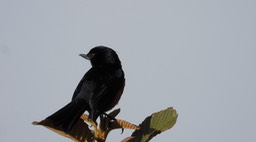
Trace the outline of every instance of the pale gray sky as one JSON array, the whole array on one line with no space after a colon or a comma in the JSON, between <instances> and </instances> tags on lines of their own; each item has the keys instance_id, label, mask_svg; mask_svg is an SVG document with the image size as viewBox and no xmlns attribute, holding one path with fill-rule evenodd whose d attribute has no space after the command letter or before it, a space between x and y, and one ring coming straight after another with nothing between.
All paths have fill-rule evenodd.
<instances>
[{"instance_id":1,"label":"pale gray sky","mask_svg":"<svg viewBox=\"0 0 256 142\"><path fill-rule=\"evenodd\" d=\"M117 107L121 107L121 113L118 118L125 119L137 124L153 112L172 106L177 109L179 116L177 123L174 128L156 137L151 141L192 142L229 142L249 142L256 141L256 102L256 69L255 65L256 41L256 1L252 0L166 0L140 0L120 1L116 0L100 1L74 0L0 0L0 7L0 110L1 114L0 121L0 133L1 141L10 142L14 141L39 142L69 142L70 140L60 136L40 126L32 126L31 121L43 119L69 102L76 86L84 74L90 67L90 63L77 55L81 53L87 53L93 46L104 45L111 47L117 51L121 59L126 76L126 87L122 98ZM121 131L114 131L110 134L108 142L119 141L130 135L132 131L127 130L121 135Z\"/></svg>"}]
</instances>

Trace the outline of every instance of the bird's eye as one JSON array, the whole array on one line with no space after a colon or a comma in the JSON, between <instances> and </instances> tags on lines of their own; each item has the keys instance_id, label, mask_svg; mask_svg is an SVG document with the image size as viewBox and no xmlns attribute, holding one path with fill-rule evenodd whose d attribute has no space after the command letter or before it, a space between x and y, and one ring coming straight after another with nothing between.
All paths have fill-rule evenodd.
<instances>
[{"instance_id":1,"label":"bird's eye","mask_svg":"<svg viewBox=\"0 0 256 142\"><path fill-rule=\"evenodd\" d=\"M88 57L91 59L94 58L96 54L95 53L91 53L89 55L88 53Z\"/></svg>"}]
</instances>

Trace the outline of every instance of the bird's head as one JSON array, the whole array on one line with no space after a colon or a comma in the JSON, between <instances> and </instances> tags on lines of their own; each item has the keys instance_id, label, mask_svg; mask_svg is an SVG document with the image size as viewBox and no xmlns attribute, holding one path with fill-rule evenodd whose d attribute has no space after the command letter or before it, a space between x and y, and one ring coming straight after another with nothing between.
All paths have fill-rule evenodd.
<instances>
[{"instance_id":1,"label":"bird's head","mask_svg":"<svg viewBox=\"0 0 256 142\"><path fill-rule=\"evenodd\" d=\"M105 65L110 66L108 65L114 66L121 67L121 61L120 61L118 56L114 50L108 47L102 46L96 46L90 50L88 54L78 54L82 57L91 61L92 66L103 66Z\"/></svg>"}]
</instances>

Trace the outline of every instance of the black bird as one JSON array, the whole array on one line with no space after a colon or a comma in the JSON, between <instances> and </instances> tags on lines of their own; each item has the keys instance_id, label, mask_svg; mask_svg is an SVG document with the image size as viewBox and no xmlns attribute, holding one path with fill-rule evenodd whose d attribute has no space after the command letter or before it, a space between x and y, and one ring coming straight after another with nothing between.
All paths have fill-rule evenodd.
<instances>
[{"instance_id":1,"label":"black bird","mask_svg":"<svg viewBox=\"0 0 256 142\"><path fill-rule=\"evenodd\" d=\"M76 122L86 110L89 114L89 118L95 122L99 115L107 114L106 112L114 107L118 102L123 92L124 87L125 83L124 73L122 69L121 63L118 56L114 50L108 47L102 46L98 46L91 49L88 54L79 54L84 58L90 60L92 66L90 70L84 75L74 92L71 102L53 114L48 117L44 120L50 122L54 127L64 131L64 132L68 133L72 128Z\"/></svg>"}]
</instances>

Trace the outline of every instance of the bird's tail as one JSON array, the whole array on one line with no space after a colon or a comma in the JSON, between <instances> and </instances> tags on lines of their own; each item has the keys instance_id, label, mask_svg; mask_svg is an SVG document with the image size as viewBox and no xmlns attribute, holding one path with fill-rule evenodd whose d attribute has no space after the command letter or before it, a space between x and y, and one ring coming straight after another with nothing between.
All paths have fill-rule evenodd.
<instances>
[{"instance_id":1,"label":"bird's tail","mask_svg":"<svg viewBox=\"0 0 256 142\"><path fill-rule=\"evenodd\" d=\"M88 109L87 103L84 100L80 99L75 99L65 106L56 112L45 119L44 121L48 121L46 122L49 123L54 126L54 127L67 133L70 131L77 121L81 116L84 112L84 111Z\"/></svg>"}]
</instances>

